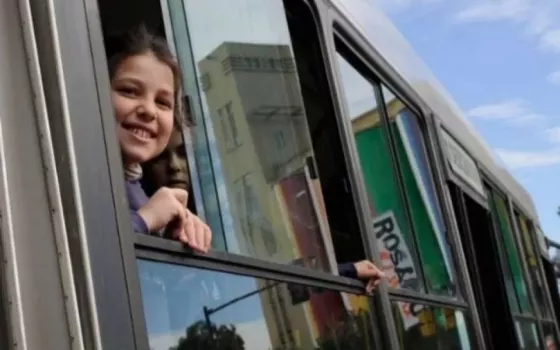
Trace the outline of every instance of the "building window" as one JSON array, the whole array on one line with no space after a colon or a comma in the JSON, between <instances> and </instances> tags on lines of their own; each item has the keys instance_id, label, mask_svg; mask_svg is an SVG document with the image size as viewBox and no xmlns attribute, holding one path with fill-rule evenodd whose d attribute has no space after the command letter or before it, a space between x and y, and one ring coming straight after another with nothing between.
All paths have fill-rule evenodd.
<instances>
[{"instance_id":1,"label":"building window","mask_svg":"<svg viewBox=\"0 0 560 350\"><path fill-rule=\"evenodd\" d=\"M219 116L223 134L225 138L226 145L228 150L233 150L241 145L237 126L232 106L232 102L230 101L225 104L225 105L218 109Z\"/></svg>"}]
</instances>

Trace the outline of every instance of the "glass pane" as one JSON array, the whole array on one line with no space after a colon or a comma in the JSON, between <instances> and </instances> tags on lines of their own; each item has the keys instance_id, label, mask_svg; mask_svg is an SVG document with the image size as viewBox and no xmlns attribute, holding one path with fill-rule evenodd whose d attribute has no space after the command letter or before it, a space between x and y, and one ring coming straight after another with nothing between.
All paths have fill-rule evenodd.
<instances>
[{"instance_id":1,"label":"glass pane","mask_svg":"<svg viewBox=\"0 0 560 350\"><path fill-rule=\"evenodd\" d=\"M496 217L497 215L499 229L507 258L507 262L512 275L513 280L507 279L506 283L509 284L508 294L511 293L511 287L512 283L515 291L521 312L531 312L525 281L522 272L520 262L509 219L508 211L505 200L497 194L493 193L494 211ZM513 301L511 298L510 303Z\"/></svg>"},{"instance_id":2,"label":"glass pane","mask_svg":"<svg viewBox=\"0 0 560 350\"><path fill-rule=\"evenodd\" d=\"M560 345L558 342L558 338L557 338L555 329L554 324L550 323L544 323L543 325L544 341L544 348L547 350L554 350L558 349Z\"/></svg>"},{"instance_id":3,"label":"glass pane","mask_svg":"<svg viewBox=\"0 0 560 350\"><path fill-rule=\"evenodd\" d=\"M216 248L282 263L293 262L302 257L305 265L326 271L335 270L335 264L330 234L324 211L318 178L309 176L314 157L287 20L282 0L236 0L170 0L170 13L174 33L189 32L175 42L185 81L195 80L186 90L193 99L193 110L198 118L194 138L200 141L196 150L204 160L205 170L199 165L199 171L205 182L217 184L217 210L211 210L207 217L224 225L225 244ZM209 190L204 193L205 201L216 196ZM186 18L176 15L173 11L186 13Z\"/></svg>"},{"instance_id":4,"label":"glass pane","mask_svg":"<svg viewBox=\"0 0 560 350\"><path fill-rule=\"evenodd\" d=\"M190 116L194 122L194 126L184 136L188 152L189 166L191 181L193 185L193 194L196 201L198 214L206 221L211 228L213 233L212 248L217 249L225 249L227 243L226 237L230 232L231 223L226 214L229 208L220 195L223 195L223 179L215 178L214 173L220 169L220 163L213 160L210 153L212 146L216 142L211 142L205 132L207 121L203 116L198 104L192 102L196 101L198 85L195 74L184 74L189 71L191 60L185 58L190 58L189 35L186 25L186 18L182 0L168 0L169 18L172 28L176 51L183 74L184 91L188 92L191 107Z\"/></svg>"},{"instance_id":5,"label":"glass pane","mask_svg":"<svg viewBox=\"0 0 560 350\"><path fill-rule=\"evenodd\" d=\"M401 199L393 168L393 164L379 113L377 102L375 98L373 85L364 78L342 55L338 54L337 61L340 69L346 102L353 129L362 171L369 197L373 224L381 254L381 259L391 287L412 289L418 291L423 290L422 278L415 252L415 243Z\"/></svg>"},{"instance_id":6,"label":"glass pane","mask_svg":"<svg viewBox=\"0 0 560 350\"><path fill-rule=\"evenodd\" d=\"M451 254L445 233L445 229L438 203L432 175L428 161L422 131L418 121L418 116L412 113L401 100L394 96L386 87L382 85L382 91L390 123L390 127L394 138L398 162L403 181L405 197L407 197L414 229L416 233L420 257L430 292L442 295L454 295L456 290L455 285L455 274Z\"/></svg>"},{"instance_id":7,"label":"glass pane","mask_svg":"<svg viewBox=\"0 0 560 350\"><path fill-rule=\"evenodd\" d=\"M261 279L206 270L140 260L138 267L150 348L154 350L239 349L333 349L374 349L373 334L369 326L368 298L308 286Z\"/></svg>"},{"instance_id":8,"label":"glass pane","mask_svg":"<svg viewBox=\"0 0 560 350\"><path fill-rule=\"evenodd\" d=\"M546 297L547 287L544 283L540 272L539 261L540 257L536 254L531 237L530 224L526 218L518 214L516 216L523 243L523 247L527 261L529 272L530 281L535 298L538 306L539 314L548 317L551 315L548 306L548 301Z\"/></svg>"},{"instance_id":9,"label":"glass pane","mask_svg":"<svg viewBox=\"0 0 560 350\"><path fill-rule=\"evenodd\" d=\"M527 321L521 320L514 321L515 322L520 348L522 350L540 350L540 345L538 331L535 323Z\"/></svg>"},{"instance_id":10,"label":"glass pane","mask_svg":"<svg viewBox=\"0 0 560 350\"><path fill-rule=\"evenodd\" d=\"M408 350L470 350L471 348L465 316L462 311L445 308L441 308L429 307L424 305L401 302L393 302L393 309L397 325L397 331L400 341L401 349Z\"/></svg>"}]
</instances>

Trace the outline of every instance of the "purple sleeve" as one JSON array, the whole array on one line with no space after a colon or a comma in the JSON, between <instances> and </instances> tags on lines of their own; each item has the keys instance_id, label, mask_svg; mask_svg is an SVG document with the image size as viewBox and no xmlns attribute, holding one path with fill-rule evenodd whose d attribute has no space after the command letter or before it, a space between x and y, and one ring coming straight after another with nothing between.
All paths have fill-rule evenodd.
<instances>
[{"instance_id":1,"label":"purple sleeve","mask_svg":"<svg viewBox=\"0 0 560 350\"><path fill-rule=\"evenodd\" d=\"M138 233L148 234L148 228L145 222L141 216L135 211L134 210L130 210L131 221L131 225L133 230L133 232Z\"/></svg>"},{"instance_id":2,"label":"purple sleeve","mask_svg":"<svg viewBox=\"0 0 560 350\"><path fill-rule=\"evenodd\" d=\"M342 276L350 278L357 278L357 272L354 263L343 263L338 265L338 271L340 276Z\"/></svg>"}]
</instances>

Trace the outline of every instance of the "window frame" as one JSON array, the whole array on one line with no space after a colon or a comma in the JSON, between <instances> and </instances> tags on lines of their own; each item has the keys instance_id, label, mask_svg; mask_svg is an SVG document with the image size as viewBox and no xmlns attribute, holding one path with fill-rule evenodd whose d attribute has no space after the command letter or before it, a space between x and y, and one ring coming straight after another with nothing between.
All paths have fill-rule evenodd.
<instances>
[{"instance_id":1,"label":"window frame","mask_svg":"<svg viewBox=\"0 0 560 350\"><path fill-rule=\"evenodd\" d=\"M423 152L429 167L431 177L436 192L437 206L441 216L445 217L439 191L438 179L435 175L436 171L432 155L428 152L427 131L429 124L425 115L421 114L421 109L416 107L389 83L382 80L376 73L373 62L368 58L343 29L339 27L339 22L334 22L334 40L336 53L344 57L350 64L357 63L360 68L353 67L366 80L372 85L372 95L376 100L380 113L383 130L385 134L385 142L391 158L392 167L391 171L395 174L395 181L398 189L400 201L404 207L405 217L408 227L412 230L413 238L413 248L416 262L423 266L418 249L416 230L412 221L409 200L403 189L403 181L400 167L397 160L394 137L391 132L385 103L382 94L382 85L391 91L416 117L422 134L424 148ZM412 291L395 288L389 288L389 294L398 298L408 297L412 299L421 299L439 304L455 305L459 307L467 307L468 303L464 302L466 292L462 290L454 297L440 296L429 293L429 291L423 292ZM444 220L446 240L450 248L456 275L459 276L456 254L445 219ZM427 284L426 277L422 273L422 279L425 287ZM460 278L456 277L457 286L462 289L459 282ZM355 171L361 171L359 164ZM341 86L341 92L345 87Z\"/></svg>"},{"instance_id":2,"label":"window frame","mask_svg":"<svg viewBox=\"0 0 560 350\"><path fill-rule=\"evenodd\" d=\"M345 61L371 85L372 98L376 100L378 110L380 111L380 120L384 135L384 144L391 160L391 173L396 176L395 183L398 193L399 201L403 208L405 218L407 227L405 228L412 230L412 245L411 250L418 251L418 246L416 234L413 225L410 212L408 200L405 195L403 190L402 179L396 158L396 151L392 139L388 135L390 132L387 115L386 108L383 101L381 93L381 83L376 76L368 72L369 68L363 57L347 41L339 37L335 39L335 48L338 55L342 56ZM413 260L415 264L421 268L422 262L419 254L414 254ZM423 288L428 284L422 272L422 278ZM362 172L360 164L355 170ZM399 289L389 288L390 293ZM340 46L343 46L344 52L340 52ZM343 85L340 90L345 93ZM356 68L353 64L356 64L361 67ZM342 41L337 44L337 39ZM358 152L355 157L358 158ZM354 145L356 141L352 141ZM348 123L347 118L345 123Z\"/></svg>"}]
</instances>

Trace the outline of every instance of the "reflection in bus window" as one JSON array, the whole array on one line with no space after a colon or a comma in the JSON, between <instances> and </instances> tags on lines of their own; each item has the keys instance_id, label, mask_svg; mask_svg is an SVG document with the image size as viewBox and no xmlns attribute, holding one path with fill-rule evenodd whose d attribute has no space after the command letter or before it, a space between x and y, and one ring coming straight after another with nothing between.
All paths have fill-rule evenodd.
<instances>
[{"instance_id":1,"label":"reflection in bus window","mask_svg":"<svg viewBox=\"0 0 560 350\"><path fill-rule=\"evenodd\" d=\"M194 268L140 260L138 267L150 348L154 350L217 349L343 349L351 350L374 349L373 334L368 325L370 314L367 298L303 285L254 278Z\"/></svg>"},{"instance_id":2,"label":"reflection in bus window","mask_svg":"<svg viewBox=\"0 0 560 350\"><path fill-rule=\"evenodd\" d=\"M515 321L516 332L518 336L519 345L521 350L539 350L540 346L539 337L536 325L534 322L520 320Z\"/></svg>"},{"instance_id":3,"label":"reflection in bus window","mask_svg":"<svg viewBox=\"0 0 560 350\"><path fill-rule=\"evenodd\" d=\"M457 350L470 350L471 348L465 316L462 311L446 308L430 307L423 305L398 301L393 303L394 312L396 316L397 330L401 347L404 350L430 350L434 349Z\"/></svg>"},{"instance_id":4,"label":"reflection in bus window","mask_svg":"<svg viewBox=\"0 0 560 350\"><path fill-rule=\"evenodd\" d=\"M382 85L382 92L396 149L396 154L404 191L409 206L413 226L417 236L418 247L429 291L435 294L450 295L455 294L455 284L454 267L450 249L447 241L443 219L439 208L432 175L428 161L423 134L417 115L410 111L403 102Z\"/></svg>"},{"instance_id":5,"label":"reflection in bus window","mask_svg":"<svg viewBox=\"0 0 560 350\"><path fill-rule=\"evenodd\" d=\"M232 252L284 263L304 257L305 265L325 271L332 271L335 267L332 244L323 204L319 177L312 176L313 151L306 113L283 1L279 0L260 1L256 0L227 1L223 0L170 0L170 16L176 48L190 95L202 104L193 104L193 118L195 122L194 149L205 199L216 195L205 189L216 183L218 199L215 208L204 204L209 222L223 221L225 242L224 247L214 246Z\"/></svg>"},{"instance_id":6,"label":"reflection in bus window","mask_svg":"<svg viewBox=\"0 0 560 350\"><path fill-rule=\"evenodd\" d=\"M165 149L159 156L143 165L143 185L146 191L149 196L153 195L158 188L165 186L175 188L180 188L188 191L190 188L190 178L188 170L188 163L186 155L186 151L182 133L177 129L173 130L168 146Z\"/></svg>"},{"instance_id":7,"label":"reflection in bus window","mask_svg":"<svg viewBox=\"0 0 560 350\"><path fill-rule=\"evenodd\" d=\"M547 288L544 283L543 278L540 272L540 266L539 262L540 258L535 254L535 250L531 238L532 234L530 230L531 224L526 218L518 213L515 214L522 240L522 245L526 258L529 271L529 281L532 287L539 313L543 317L547 318L551 316L551 308L546 296Z\"/></svg>"},{"instance_id":8,"label":"reflection in bus window","mask_svg":"<svg viewBox=\"0 0 560 350\"><path fill-rule=\"evenodd\" d=\"M500 235L500 241L505 251L506 256L503 260L506 278L506 283L510 305L513 311L519 310L523 313L531 312L531 308L528 297L526 284L522 272L518 253L510 223L507 207L505 199L493 192L492 195L492 207L493 215L497 220L498 227Z\"/></svg>"},{"instance_id":9,"label":"reflection in bus window","mask_svg":"<svg viewBox=\"0 0 560 350\"><path fill-rule=\"evenodd\" d=\"M381 252L382 267L388 276L390 286L396 288L404 288L419 291L423 289L422 277L415 249L415 241L408 223L393 169L393 165L379 114L378 104L375 98L373 85L364 78L340 53L337 58L341 74L347 106L351 120L366 188L370 199L370 208L374 229Z\"/></svg>"}]
</instances>

